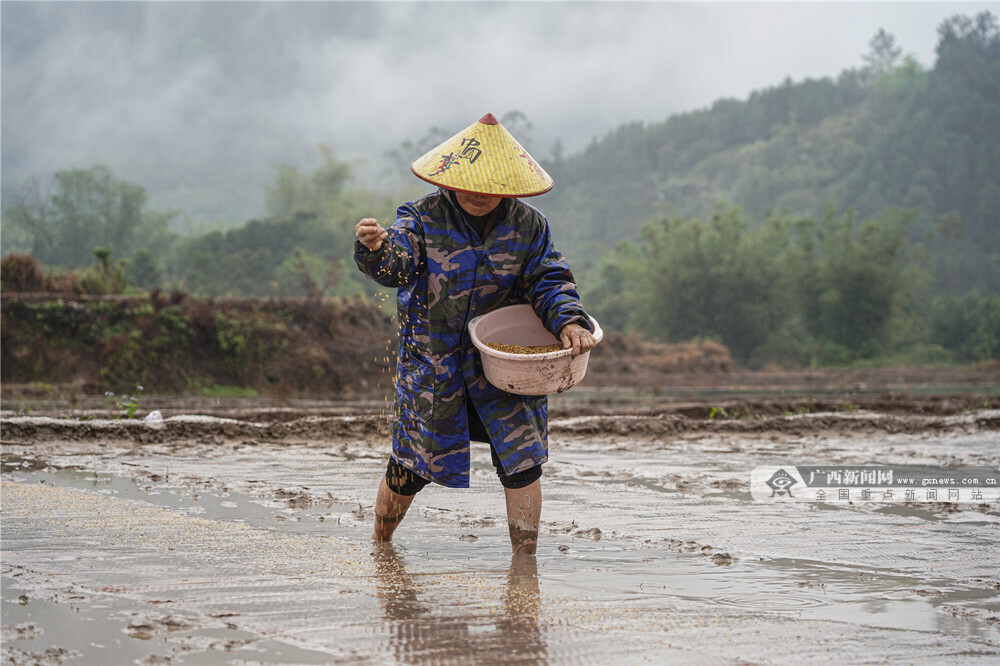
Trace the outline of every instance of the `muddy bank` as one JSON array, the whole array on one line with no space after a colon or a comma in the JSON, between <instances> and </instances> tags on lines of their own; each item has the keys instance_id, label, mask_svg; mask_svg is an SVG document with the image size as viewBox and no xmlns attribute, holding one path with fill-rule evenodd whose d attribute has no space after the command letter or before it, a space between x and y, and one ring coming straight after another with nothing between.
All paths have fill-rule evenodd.
<instances>
[{"instance_id":1,"label":"muddy bank","mask_svg":"<svg viewBox=\"0 0 1000 666\"><path fill-rule=\"evenodd\" d=\"M390 386L398 347L398 329L393 308L374 303L336 298L197 298L182 292L162 293L157 291L147 296L84 296L65 294L3 293L0 301L0 375L4 400L27 398L62 399L135 391L137 386L158 394L240 391L275 398L363 395ZM659 344L613 333L593 355L593 386L621 383L617 376L628 375L626 386L644 386L667 373L727 373L733 366L728 349L715 343Z\"/></svg>"},{"instance_id":2,"label":"muddy bank","mask_svg":"<svg viewBox=\"0 0 1000 666\"><path fill-rule=\"evenodd\" d=\"M564 412L552 420L538 556L524 561L510 556L501 489L483 447L474 447L470 489L427 488L416 498L390 549L371 544L374 490L384 469L388 438L377 430L379 415L292 416L267 422L265 409L232 410L227 417L168 416L157 441L139 442L140 422L74 422L45 416L3 418L3 664L492 664L500 653L525 664L760 663L995 663L1000 653L1000 586L995 559L1000 543L1000 505L993 503L906 502L784 503L753 500L749 488L750 469L765 464L843 464L1000 465L996 409L921 416L856 410L747 419ZM925 426L921 432L889 431L884 424L900 420ZM739 431L754 422L768 429ZM24 441L8 440L18 427Z\"/></svg>"},{"instance_id":3,"label":"muddy bank","mask_svg":"<svg viewBox=\"0 0 1000 666\"><path fill-rule=\"evenodd\" d=\"M320 443L350 438L378 437L389 432L390 422L382 415L342 416L309 416L278 421L250 420L199 415L167 416L161 425L152 426L141 420L110 420L24 416L11 416L0 419L3 445L51 441L121 441L147 444L189 440L222 442L235 440L249 442L311 441ZM836 433L912 433L1000 431L1000 413L993 409L978 409L952 415L896 415L856 409L851 411L804 413L791 411L779 416L750 416L698 418L682 414L636 415L601 415L551 418L550 431L551 435L622 436L663 436L690 433L779 433L790 435ZM250 415L255 419L267 418L266 412L255 411Z\"/></svg>"},{"instance_id":4,"label":"muddy bank","mask_svg":"<svg viewBox=\"0 0 1000 666\"><path fill-rule=\"evenodd\" d=\"M549 399L551 427L553 435L637 435L658 436L687 433L767 433L802 434L836 432L903 433L1000 430L996 412L1000 407L1000 365L969 368L879 369L792 373L731 373L724 382L719 375L674 376L668 388L600 387L589 374L582 385ZM381 393L347 399L227 399L147 394L129 419L105 397L77 396L70 401L7 397L0 418L3 444L39 441L128 441L142 444L185 440L295 442L379 437L388 432L393 412L389 395ZM164 421L151 426L144 418L155 409Z\"/></svg>"},{"instance_id":5,"label":"muddy bank","mask_svg":"<svg viewBox=\"0 0 1000 666\"><path fill-rule=\"evenodd\" d=\"M275 401L314 399L333 400L385 394L391 387L397 347L397 326L390 308L371 303L338 299L201 299L179 292L136 296L88 297L59 294L3 293L0 302L0 392L5 403L62 402L79 409L108 392L133 393L142 385L146 395L257 395ZM583 388L647 391L661 398L711 392L717 395L753 392L775 395L864 394L887 390L910 392L998 392L1000 362L953 367L774 370L750 371L736 367L727 348L712 342L664 344L610 331L592 355Z\"/></svg>"},{"instance_id":6,"label":"muddy bank","mask_svg":"<svg viewBox=\"0 0 1000 666\"><path fill-rule=\"evenodd\" d=\"M0 422L3 664L458 664L494 662L500 653L519 664L743 663L995 663L1000 654L1000 504L994 501L761 502L751 494L751 470L764 465L1000 466L1000 394L993 367L969 369L767 373L670 374L671 381L652 387L584 385L550 399L550 460L544 468L544 500L537 558L511 558L503 499L485 444L474 443L470 489L428 487L416 499L390 548L373 547L374 494L388 455L391 406L385 393L325 399L232 399L147 395L130 419L100 397L5 396ZM163 422L145 422L154 409Z\"/></svg>"}]
</instances>

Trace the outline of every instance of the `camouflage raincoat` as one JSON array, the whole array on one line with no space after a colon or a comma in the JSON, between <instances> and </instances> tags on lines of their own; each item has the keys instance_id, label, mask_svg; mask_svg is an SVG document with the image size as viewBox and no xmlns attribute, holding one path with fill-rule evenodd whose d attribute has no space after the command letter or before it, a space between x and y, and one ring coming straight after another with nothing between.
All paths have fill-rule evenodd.
<instances>
[{"instance_id":1,"label":"camouflage raincoat","mask_svg":"<svg viewBox=\"0 0 1000 666\"><path fill-rule=\"evenodd\" d=\"M468 335L467 324L472 318L510 304L530 303L549 331L556 335L569 322L591 327L580 302L572 274L563 257L552 245L547 221L540 212L517 198L506 201L506 215L499 215L484 241L480 239L448 192L444 189L398 208L396 220L379 250L372 252L356 241L354 258L361 271L383 286L397 288L400 332L392 454L403 465L420 476L450 487L469 487L470 449L466 398L470 398L489 433L492 445L508 475L524 471L547 461L547 399L506 393L486 381L479 356Z\"/></svg>"}]
</instances>

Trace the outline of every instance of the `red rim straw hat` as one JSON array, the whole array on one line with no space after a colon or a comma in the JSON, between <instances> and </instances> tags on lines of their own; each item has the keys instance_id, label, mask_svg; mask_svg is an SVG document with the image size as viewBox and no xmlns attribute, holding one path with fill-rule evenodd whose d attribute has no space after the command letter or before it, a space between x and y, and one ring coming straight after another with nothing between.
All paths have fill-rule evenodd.
<instances>
[{"instance_id":1,"label":"red rim straw hat","mask_svg":"<svg viewBox=\"0 0 1000 666\"><path fill-rule=\"evenodd\" d=\"M476 122L411 163L411 170L417 177L434 185L461 192L510 197L528 197L543 194L554 186L553 180L491 113Z\"/></svg>"}]
</instances>

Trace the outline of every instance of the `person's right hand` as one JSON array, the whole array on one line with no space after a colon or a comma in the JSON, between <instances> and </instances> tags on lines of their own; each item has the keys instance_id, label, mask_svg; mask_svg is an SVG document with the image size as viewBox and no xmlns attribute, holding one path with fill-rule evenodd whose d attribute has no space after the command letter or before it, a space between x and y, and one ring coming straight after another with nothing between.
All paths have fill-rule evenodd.
<instances>
[{"instance_id":1,"label":"person's right hand","mask_svg":"<svg viewBox=\"0 0 1000 666\"><path fill-rule=\"evenodd\" d=\"M356 228L356 237L365 247L374 252L381 248L383 240L388 237L388 232L373 218L364 218L357 223Z\"/></svg>"}]
</instances>

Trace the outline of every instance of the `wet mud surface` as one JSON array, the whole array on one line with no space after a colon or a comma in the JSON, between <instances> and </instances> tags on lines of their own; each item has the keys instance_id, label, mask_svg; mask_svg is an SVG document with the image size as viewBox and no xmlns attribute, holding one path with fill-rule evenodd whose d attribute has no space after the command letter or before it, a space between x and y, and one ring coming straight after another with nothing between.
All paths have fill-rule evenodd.
<instances>
[{"instance_id":1,"label":"wet mud surface","mask_svg":"<svg viewBox=\"0 0 1000 666\"><path fill-rule=\"evenodd\" d=\"M429 663L615 664L652 663L996 663L1000 656L1000 504L770 503L751 499L748 480L754 466L793 464L1000 465L1000 411L995 391L926 395L872 394L660 396L597 390L554 399L537 556L512 556L502 491L485 445L474 445L471 489L452 490L431 486L419 494L389 547L371 543L375 491L388 455L387 410L378 402L284 404L161 402L163 425L107 418L100 408L51 406L5 411L2 420L2 662L8 664L416 664Z\"/></svg>"}]
</instances>

